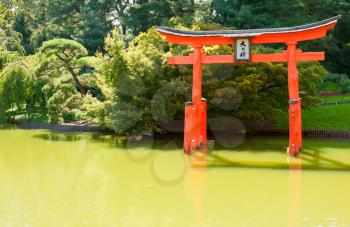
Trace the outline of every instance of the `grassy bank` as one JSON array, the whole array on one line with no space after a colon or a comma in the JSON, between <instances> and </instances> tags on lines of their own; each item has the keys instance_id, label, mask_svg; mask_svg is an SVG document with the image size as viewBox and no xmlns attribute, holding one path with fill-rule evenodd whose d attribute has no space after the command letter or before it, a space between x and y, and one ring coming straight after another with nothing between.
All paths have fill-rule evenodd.
<instances>
[{"instance_id":1,"label":"grassy bank","mask_svg":"<svg viewBox=\"0 0 350 227\"><path fill-rule=\"evenodd\" d=\"M346 130L350 130L350 105L339 105L337 106L322 106L311 108L313 109L303 111L302 117L303 121L303 129L315 129ZM276 128L288 128L288 115L286 114L278 120L276 124Z\"/></svg>"},{"instance_id":2,"label":"grassy bank","mask_svg":"<svg viewBox=\"0 0 350 227\"><path fill-rule=\"evenodd\" d=\"M350 95L346 95L342 96L328 96L322 97L322 103L329 103L344 102L350 102Z\"/></svg>"}]
</instances>

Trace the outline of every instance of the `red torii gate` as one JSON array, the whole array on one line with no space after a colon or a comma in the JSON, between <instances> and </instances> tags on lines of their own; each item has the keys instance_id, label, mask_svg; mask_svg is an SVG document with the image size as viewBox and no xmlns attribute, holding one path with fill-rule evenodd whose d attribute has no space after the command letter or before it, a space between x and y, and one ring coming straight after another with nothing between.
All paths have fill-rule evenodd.
<instances>
[{"instance_id":1,"label":"red torii gate","mask_svg":"<svg viewBox=\"0 0 350 227\"><path fill-rule=\"evenodd\" d=\"M288 62L289 113L289 154L294 156L301 151L302 145L301 101L299 97L299 83L297 67L297 61L320 61L325 59L324 52L304 52L296 49L298 42L317 39L325 37L328 30L334 27L341 16L337 16L322 21L306 25L284 28L240 30L208 31L186 31L178 30L166 27L157 27L160 34L165 37L169 43L184 45L189 45L193 47L194 53L187 56L177 56L169 57L168 63L173 65L192 64L193 68L192 102L186 102L185 108L184 152L188 152L199 148L207 143L206 126L206 100L202 98L202 64L232 64L240 62ZM265 44L267 43L283 43L287 46L287 50L277 54L250 54L249 44ZM202 52L203 45L232 45L236 44L236 50L235 57L231 55L209 56Z\"/></svg>"}]
</instances>

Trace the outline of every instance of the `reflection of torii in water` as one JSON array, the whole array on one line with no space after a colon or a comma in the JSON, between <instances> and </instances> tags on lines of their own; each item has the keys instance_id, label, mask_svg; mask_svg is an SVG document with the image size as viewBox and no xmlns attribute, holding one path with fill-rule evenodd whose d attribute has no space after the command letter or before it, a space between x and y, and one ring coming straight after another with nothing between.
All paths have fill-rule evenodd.
<instances>
[{"instance_id":1,"label":"reflection of torii in water","mask_svg":"<svg viewBox=\"0 0 350 227\"><path fill-rule=\"evenodd\" d=\"M168 59L168 64L189 64L193 65L193 73L192 102L188 102L185 107L184 151L189 153L194 149L199 149L207 144L206 123L206 100L202 98L202 64L232 64L236 63L235 59L231 55L213 56L208 56L202 52L202 47L206 45L233 45L236 39L244 37L251 39L251 44L282 43L287 46L287 50L276 54L252 54L250 62L288 62L289 112L289 154L295 156L301 151L302 143L301 101L299 95L299 81L297 67L297 62L302 61L319 61L325 59L324 52L310 52L304 53L300 50L297 50L297 43L305 41L319 39L325 37L329 29L333 28L341 16L337 16L326 20L306 25L283 28L253 29L249 30L202 31L186 31L178 30L166 27L159 27L158 30L161 35L165 36L168 42L176 44L193 46L194 53L189 56L175 56Z\"/></svg>"},{"instance_id":2,"label":"reflection of torii in water","mask_svg":"<svg viewBox=\"0 0 350 227\"><path fill-rule=\"evenodd\" d=\"M297 168L305 170L323 170L328 171L332 170L339 171L350 171L350 163L345 163L319 154L318 150L315 150L313 153L308 151L304 151L302 155L301 154L299 158L297 164ZM212 160L206 162L206 167L228 167L251 168L274 169L290 169L295 167L296 165L291 165L291 163L279 162L265 162L249 161L237 161L226 157L217 153L208 152L206 155ZM201 162L197 162L200 163L193 166L200 166ZM319 160L324 161L319 163ZM300 162L303 161L303 163Z\"/></svg>"}]
</instances>

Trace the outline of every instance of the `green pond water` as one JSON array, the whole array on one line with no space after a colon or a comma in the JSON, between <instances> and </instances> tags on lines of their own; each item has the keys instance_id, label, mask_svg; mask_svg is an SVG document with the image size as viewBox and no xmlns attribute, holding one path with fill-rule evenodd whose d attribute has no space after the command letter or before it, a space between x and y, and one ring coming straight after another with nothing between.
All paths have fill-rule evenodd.
<instances>
[{"instance_id":1,"label":"green pond water","mask_svg":"<svg viewBox=\"0 0 350 227\"><path fill-rule=\"evenodd\" d=\"M63 134L40 130L1 129L0 134L0 226L140 226L144 227L171 226L184 227L188 226L281 227L288 226L343 227L350 226L350 141L328 142L304 140L304 153L300 159L287 157L285 146L289 143L286 138L248 138L238 148L228 149L216 147L209 151L206 158L199 154L189 156L182 154L181 142L174 139L157 141L150 138L139 141L128 141L108 135L80 134Z\"/></svg>"}]
</instances>

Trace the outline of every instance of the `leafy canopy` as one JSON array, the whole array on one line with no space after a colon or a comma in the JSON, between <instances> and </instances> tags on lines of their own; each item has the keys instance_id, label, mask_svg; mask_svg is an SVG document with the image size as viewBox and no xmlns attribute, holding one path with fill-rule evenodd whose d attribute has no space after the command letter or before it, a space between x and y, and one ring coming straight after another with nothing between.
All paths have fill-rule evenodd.
<instances>
[{"instance_id":1,"label":"leafy canopy","mask_svg":"<svg viewBox=\"0 0 350 227\"><path fill-rule=\"evenodd\" d=\"M38 69L38 73L46 72L51 70L55 70L64 69L70 73L77 88L82 95L86 94L87 90L81 83L78 77L79 70L83 67L80 63L80 59L88 55L88 53L85 47L79 43L73 40L61 39L56 39L44 42L42 47L40 49L40 53L43 55L44 59Z\"/></svg>"}]
</instances>

